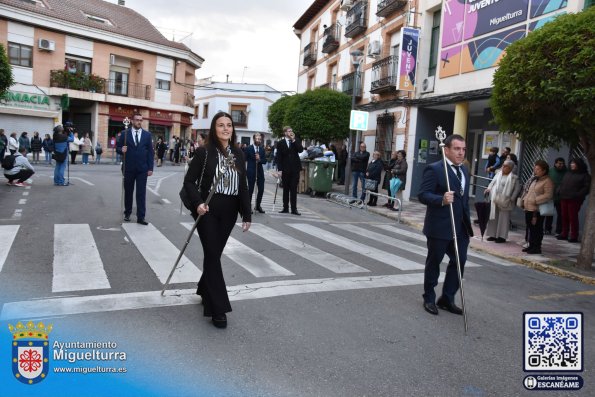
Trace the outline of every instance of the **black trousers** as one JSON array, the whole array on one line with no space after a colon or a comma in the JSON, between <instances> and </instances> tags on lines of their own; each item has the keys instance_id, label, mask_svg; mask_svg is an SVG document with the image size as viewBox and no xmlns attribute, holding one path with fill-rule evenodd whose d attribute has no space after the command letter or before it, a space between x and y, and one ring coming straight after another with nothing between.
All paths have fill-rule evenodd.
<instances>
[{"instance_id":1,"label":"black trousers","mask_svg":"<svg viewBox=\"0 0 595 397\"><path fill-rule=\"evenodd\" d=\"M262 170L258 170L255 174L248 175L248 182L250 198L252 203L252 198L254 190L256 185L258 191L256 199L256 207L260 206L262 201L264 190L264 173Z\"/></svg>"},{"instance_id":2,"label":"black trousers","mask_svg":"<svg viewBox=\"0 0 595 397\"><path fill-rule=\"evenodd\" d=\"M293 171L285 171L285 169L282 173L283 193L283 209L288 210L290 204L292 212L297 210L297 187L299 182L300 172L299 170Z\"/></svg>"},{"instance_id":3,"label":"black trousers","mask_svg":"<svg viewBox=\"0 0 595 397\"><path fill-rule=\"evenodd\" d=\"M434 289L437 286L440 273L440 265L445 254L449 257L449 261L446 272L442 295L446 297L453 304L455 295L459 288L459 283L454 244L454 240L448 240L429 238L427 240L428 254L426 259L424 277L424 295L423 293L424 302L435 303L436 297ZM464 266L466 262L469 240L468 236L462 236L457 239L459 254L459 258L461 266L461 273L464 273Z\"/></svg>"},{"instance_id":4,"label":"black trousers","mask_svg":"<svg viewBox=\"0 0 595 397\"><path fill-rule=\"evenodd\" d=\"M232 311L222 270L221 257L223 251L237 219L240 202L238 196L229 196L215 193L209 204L209 212L200 219L197 229L202 245L204 258L203 263L203 273L198 284L197 294L201 296L204 308L204 316L210 316L227 313Z\"/></svg>"},{"instance_id":5,"label":"black trousers","mask_svg":"<svg viewBox=\"0 0 595 397\"><path fill-rule=\"evenodd\" d=\"M544 217L540 215L538 211L525 211L525 215L526 227L528 231L528 236L529 248L541 249L544 233ZM534 226L532 223L532 219L534 215L537 215L537 220Z\"/></svg>"},{"instance_id":6,"label":"black trousers","mask_svg":"<svg viewBox=\"0 0 595 397\"><path fill-rule=\"evenodd\" d=\"M78 151L70 151L71 159L71 164L75 164L76 162L76 157L78 153Z\"/></svg>"},{"instance_id":7,"label":"black trousers","mask_svg":"<svg viewBox=\"0 0 595 397\"><path fill-rule=\"evenodd\" d=\"M5 175L9 182L13 182L14 180L18 180L18 182L23 182L30 178L34 173L32 170L28 169L21 169L17 174L11 175Z\"/></svg>"},{"instance_id":8,"label":"black trousers","mask_svg":"<svg viewBox=\"0 0 595 397\"><path fill-rule=\"evenodd\" d=\"M128 216L131 214L133 205L133 194L136 186L136 207L137 211L136 213L137 219L145 219L146 211L146 185L148 177L147 172L137 173L130 173L126 172L124 176L125 208L124 213Z\"/></svg>"}]
</instances>

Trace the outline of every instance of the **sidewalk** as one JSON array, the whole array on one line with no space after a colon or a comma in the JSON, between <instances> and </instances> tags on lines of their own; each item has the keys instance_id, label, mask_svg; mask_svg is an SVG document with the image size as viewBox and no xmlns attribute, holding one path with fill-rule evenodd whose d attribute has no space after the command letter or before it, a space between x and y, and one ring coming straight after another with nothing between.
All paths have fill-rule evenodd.
<instances>
[{"instance_id":1,"label":"sidewalk","mask_svg":"<svg viewBox=\"0 0 595 397\"><path fill-rule=\"evenodd\" d=\"M577 280L587 284L595 285L595 272L580 270L574 267L580 248L580 244L557 240L552 234L544 236L541 255L529 255L521 251L525 240L525 230L524 223L519 222L518 217L513 216L513 222L516 226L515 230L510 231L506 243L496 243L487 241L487 235L482 239L478 225L473 225L474 235L470 244L473 249L545 272ZM414 200L404 202L401 217L401 223L422 231L426 210L426 206ZM381 206L387 202L384 198L379 198L379 207L367 207L368 211L390 218L397 222L398 213ZM333 192L344 193L344 186L333 184ZM477 218L472 199L470 199L471 213L472 220ZM592 268L595 269L595 261Z\"/></svg>"}]
</instances>

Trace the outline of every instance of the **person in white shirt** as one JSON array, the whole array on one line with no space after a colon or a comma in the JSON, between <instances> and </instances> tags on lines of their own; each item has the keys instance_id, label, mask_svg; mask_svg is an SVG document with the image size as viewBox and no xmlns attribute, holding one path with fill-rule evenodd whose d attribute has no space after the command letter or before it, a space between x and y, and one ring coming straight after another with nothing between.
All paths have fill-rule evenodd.
<instances>
[{"instance_id":1,"label":"person in white shirt","mask_svg":"<svg viewBox=\"0 0 595 397\"><path fill-rule=\"evenodd\" d=\"M78 153L81 144L82 146L83 142L84 141L78 138L78 133L74 131L74 139L73 141L69 143L69 150L71 157L71 164L76 164L76 157Z\"/></svg>"},{"instance_id":2,"label":"person in white shirt","mask_svg":"<svg viewBox=\"0 0 595 397\"><path fill-rule=\"evenodd\" d=\"M4 175L8 180L7 185L12 186L17 186L22 187L28 185L24 182L31 177L35 172L33 167L28 160L26 156L27 150L25 147L19 147L19 153L13 154L15 158L13 168L4 171Z\"/></svg>"},{"instance_id":3,"label":"person in white shirt","mask_svg":"<svg viewBox=\"0 0 595 397\"><path fill-rule=\"evenodd\" d=\"M11 154L13 155L17 152L19 148L19 144L17 138L17 133L15 132L13 132L8 139L8 148Z\"/></svg>"}]
</instances>

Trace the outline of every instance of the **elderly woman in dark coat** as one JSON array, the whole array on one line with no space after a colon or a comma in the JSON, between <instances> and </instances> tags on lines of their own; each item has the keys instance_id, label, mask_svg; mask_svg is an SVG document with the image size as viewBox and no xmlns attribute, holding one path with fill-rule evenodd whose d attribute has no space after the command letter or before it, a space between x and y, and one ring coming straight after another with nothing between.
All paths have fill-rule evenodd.
<instances>
[{"instance_id":1,"label":"elderly woman in dark coat","mask_svg":"<svg viewBox=\"0 0 595 397\"><path fill-rule=\"evenodd\" d=\"M391 192L391 194L398 198L402 201L402 191L405 189L408 166L406 159L406 152L403 150L399 150L397 153L397 160L391 171L392 174L398 178L401 182L399 189L396 193ZM398 211L399 209L394 208L394 205L389 208L394 211Z\"/></svg>"},{"instance_id":2,"label":"elderly woman in dark coat","mask_svg":"<svg viewBox=\"0 0 595 397\"><path fill-rule=\"evenodd\" d=\"M373 159L368 166L366 173L366 179L376 180L376 188L368 191L378 193L378 187L380 183L382 170L383 170L383 164L380 152L376 151L373 154ZM376 206L377 202L378 196L371 194L369 200L367 204L369 206Z\"/></svg>"},{"instance_id":3,"label":"elderly woman in dark coat","mask_svg":"<svg viewBox=\"0 0 595 397\"><path fill-rule=\"evenodd\" d=\"M589 191L591 180L586 165L582 159L578 158L570 161L569 166L569 171L565 173L559 188L559 194L561 207L562 221L562 230L560 234L557 238L559 240L564 240L568 239L568 242L579 242L578 238L579 228L579 213L583 202Z\"/></svg>"},{"instance_id":4,"label":"elderly woman in dark coat","mask_svg":"<svg viewBox=\"0 0 595 397\"><path fill-rule=\"evenodd\" d=\"M390 184L390 180L393 176L392 172L391 172L397 161L397 152L395 151L391 153L391 157L389 161L384 168L385 172L382 187L387 191L387 195L391 197ZM393 200L389 200L384 206L390 208L393 206Z\"/></svg>"}]
</instances>

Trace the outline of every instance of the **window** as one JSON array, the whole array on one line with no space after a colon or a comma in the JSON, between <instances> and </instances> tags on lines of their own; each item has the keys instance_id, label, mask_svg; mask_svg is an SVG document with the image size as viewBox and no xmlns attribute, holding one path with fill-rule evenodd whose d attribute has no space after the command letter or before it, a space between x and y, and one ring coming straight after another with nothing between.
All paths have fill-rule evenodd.
<instances>
[{"instance_id":1,"label":"window","mask_svg":"<svg viewBox=\"0 0 595 397\"><path fill-rule=\"evenodd\" d=\"M112 26L113 26L113 23L109 20L105 18L100 17L88 14L85 14L86 18L91 21L107 25Z\"/></svg>"},{"instance_id":2,"label":"window","mask_svg":"<svg viewBox=\"0 0 595 397\"><path fill-rule=\"evenodd\" d=\"M247 106L245 105L231 105L231 113L232 119L235 125L238 126L247 126L247 114L246 110Z\"/></svg>"},{"instance_id":3,"label":"window","mask_svg":"<svg viewBox=\"0 0 595 397\"><path fill-rule=\"evenodd\" d=\"M109 94L119 95L126 96L128 95L128 78L129 74L127 73L112 70L110 73L110 77L108 86L108 90Z\"/></svg>"},{"instance_id":4,"label":"window","mask_svg":"<svg viewBox=\"0 0 595 397\"><path fill-rule=\"evenodd\" d=\"M72 73L80 72L89 75L91 72L91 61L90 59L78 57L67 55L65 59L65 69Z\"/></svg>"},{"instance_id":5,"label":"window","mask_svg":"<svg viewBox=\"0 0 595 397\"><path fill-rule=\"evenodd\" d=\"M194 111L193 118L198 118L199 108L199 106L197 105L194 106Z\"/></svg>"},{"instance_id":6,"label":"window","mask_svg":"<svg viewBox=\"0 0 595 397\"><path fill-rule=\"evenodd\" d=\"M31 46L8 42L8 51L9 63L12 65L28 67L32 67L32 56L33 52Z\"/></svg>"},{"instance_id":7,"label":"window","mask_svg":"<svg viewBox=\"0 0 595 397\"><path fill-rule=\"evenodd\" d=\"M21 0L22 2L30 4L30 5L39 6L43 8L46 8L46 5L40 0Z\"/></svg>"},{"instance_id":8,"label":"window","mask_svg":"<svg viewBox=\"0 0 595 397\"><path fill-rule=\"evenodd\" d=\"M206 102L203 106L203 119L207 119L209 116L209 104L207 103Z\"/></svg>"},{"instance_id":9,"label":"window","mask_svg":"<svg viewBox=\"0 0 595 397\"><path fill-rule=\"evenodd\" d=\"M165 90L169 91L170 89L170 81L166 80L158 79L156 79L156 89Z\"/></svg>"},{"instance_id":10,"label":"window","mask_svg":"<svg viewBox=\"0 0 595 397\"><path fill-rule=\"evenodd\" d=\"M435 76L438 60L438 49L440 29L441 15L440 9L433 14L433 21L431 35L429 66L428 76Z\"/></svg>"}]
</instances>

